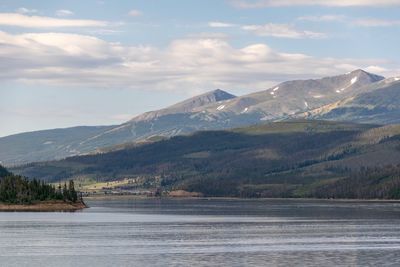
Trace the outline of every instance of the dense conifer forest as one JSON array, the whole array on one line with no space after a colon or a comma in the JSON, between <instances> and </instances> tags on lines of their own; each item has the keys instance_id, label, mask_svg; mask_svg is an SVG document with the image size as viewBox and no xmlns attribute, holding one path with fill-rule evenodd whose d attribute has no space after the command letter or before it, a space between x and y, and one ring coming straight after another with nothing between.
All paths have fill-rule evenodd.
<instances>
[{"instance_id":1,"label":"dense conifer forest","mask_svg":"<svg viewBox=\"0 0 400 267\"><path fill-rule=\"evenodd\" d=\"M0 166L0 203L19 204L30 204L50 200L61 200L73 202L78 202L78 196L75 190L73 181L71 180L68 185L65 182L64 187L60 185L57 187L35 179L29 180L21 176L15 175L7 171L4 167Z\"/></svg>"}]
</instances>

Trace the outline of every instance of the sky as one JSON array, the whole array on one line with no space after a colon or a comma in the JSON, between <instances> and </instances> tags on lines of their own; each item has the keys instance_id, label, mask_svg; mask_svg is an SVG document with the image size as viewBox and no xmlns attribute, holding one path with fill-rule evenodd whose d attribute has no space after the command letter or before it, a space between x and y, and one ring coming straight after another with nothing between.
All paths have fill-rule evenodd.
<instances>
[{"instance_id":1,"label":"sky","mask_svg":"<svg viewBox=\"0 0 400 267\"><path fill-rule=\"evenodd\" d=\"M122 123L143 112L162 108L195 95L219 88L237 95L268 89L278 83L287 80L315 78L340 74L360 68L364 70L389 77L400 75L400 0L174 0L138 0L134 1L114 0L45 0L39 1L17 0L0 0L0 137L22 132L82 125L112 125Z\"/></svg>"}]
</instances>

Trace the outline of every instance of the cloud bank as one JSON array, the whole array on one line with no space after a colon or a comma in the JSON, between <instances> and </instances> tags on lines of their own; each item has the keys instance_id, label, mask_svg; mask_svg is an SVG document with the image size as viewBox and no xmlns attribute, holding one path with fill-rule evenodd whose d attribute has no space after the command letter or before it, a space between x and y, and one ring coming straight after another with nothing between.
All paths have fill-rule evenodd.
<instances>
[{"instance_id":1,"label":"cloud bank","mask_svg":"<svg viewBox=\"0 0 400 267\"><path fill-rule=\"evenodd\" d=\"M54 18L50 17L38 16L29 16L24 14L12 13L0 13L0 25L7 26L12 26L28 28L51 28L74 27L104 27L109 25L109 23L105 21L91 20L67 19Z\"/></svg>"},{"instance_id":2,"label":"cloud bank","mask_svg":"<svg viewBox=\"0 0 400 267\"><path fill-rule=\"evenodd\" d=\"M373 65L375 70L385 70L386 61L374 60L320 58L298 53L287 53L276 51L265 44L257 43L238 48L231 45L226 39L214 38L190 37L173 41L165 48L158 48L150 46L125 46L119 43L108 42L96 37L84 35L60 33L41 33L11 34L0 31L0 80L17 81L27 83L35 83L59 86L81 86L93 88L130 88L138 90L192 90L218 88L243 89L265 89L280 81L300 78L315 77L345 72L358 68L366 68Z\"/></svg>"}]
</instances>

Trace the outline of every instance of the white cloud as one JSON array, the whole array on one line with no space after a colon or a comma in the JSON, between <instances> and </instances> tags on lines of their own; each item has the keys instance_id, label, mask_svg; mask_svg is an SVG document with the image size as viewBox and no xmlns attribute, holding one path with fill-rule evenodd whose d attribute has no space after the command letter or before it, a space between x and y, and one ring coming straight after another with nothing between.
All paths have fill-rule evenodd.
<instances>
[{"instance_id":1,"label":"white cloud","mask_svg":"<svg viewBox=\"0 0 400 267\"><path fill-rule=\"evenodd\" d=\"M10 81L53 86L97 88L128 88L140 90L181 90L194 91L199 89L226 88L233 90L247 88L253 90L261 90L269 87L279 81L344 73L359 68L374 66L375 70L386 68L390 71L389 63L381 60L340 59L315 57L299 53L287 53L276 51L265 44L257 43L237 48L231 45L228 40L217 38L198 38L194 37L176 40L163 49L149 46L125 46L119 43L108 42L92 36L60 33L43 33L11 34L0 31L0 81Z\"/></svg>"},{"instance_id":2,"label":"white cloud","mask_svg":"<svg viewBox=\"0 0 400 267\"><path fill-rule=\"evenodd\" d=\"M345 16L341 15L331 15L327 14L329 15L311 16L304 16L297 18L300 20L318 22L326 22L339 21L343 21L345 20Z\"/></svg>"},{"instance_id":3,"label":"white cloud","mask_svg":"<svg viewBox=\"0 0 400 267\"><path fill-rule=\"evenodd\" d=\"M252 0L254 1L246 0L232 0L230 1L235 7L244 9L251 8L261 8L270 7L289 6L287 7L294 6L335 6L340 7L363 6L373 6L377 7L386 6L400 6L400 0Z\"/></svg>"},{"instance_id":4,"label":"white cloud","mask_svg":"<svg viewBox=\"0 0 400 267\"><path fill-rule=\"evenodd\" d=\"M188 37L194 39L224 39L226 40L230 38L229 35L228 35L224 33L214 32L199 32L201 33L197 33L189 34Z\"/></svg>"},{"instance_id":5,"label":"white cloud","mask_svg":"<svg viewBox=\"0 0 400 267\"><path fill-rule=\"evenodd\" d=\"M387 73L389 70L380 66L369 66L365 68L365 70L372 73L381 74Z\"/></svg>"},{"instance_id":6,"label":"white cloud","mask_svg":"<svg viewBox=\"0 0 400 267\"><path fill-rule=\"evenodd\" d=\"M11 26L23 27L28 28L49 28L72 27L102 27L110 25L108 22L95 20L90 20L68 19L62 19L49 17L37 16L29 16L21 14L13 13L0 13L0 25Z\"/></svg>"},{"instance_id":7,"label":"white cloud","mask_svg":"<svg viewBox=\"0 0 400 267\"><path fill-rule=\"evenodd\" d=\"M39 11L35 9L30 9L23 7L21 7L17 9L16 8L16 12L22 14L36 13Z\"/></svg>"},{"instance_id":8,"label":"white cloud","mask_svg":"<svg viewBox=\"0 0 400 267\"><path fill-rule=\"evenodd\" d=\"M208 26L214 28L224 28L237 27L243 30L252 32L260 36L270 36L280 38L290 38L295 39L310 38L314 39L325 38L326 34L322 33L305 30L300 30L296 29L293 25L285 24L281 24L269 23L262 25L242 25L218 21L208 22Z\"/></svg>"},{"instance_id":9,"label":"white cloud","mask_svg":"<svg viewBox=\"0 0 400 267\"><path fill-rule=\"evenodd\" d=\"M141 14L143 13L139 10L133 9L134 10L130 10L128 14L130 16L135 17L143 15Z\"/></svg>"},{"instance_id":10,"label":"white cloud","mask_svg":"<svg viewBox=\"0 0 400 267\"><path fill-rule=\"evenodd\" d=\"M308 38L317 39L326 37L325 33L320 33L311 31L303 30L296 30L293 26L286 24L279 24L270 23L263 25L248 25L242 26L242 29L248 31L252 32L260 36L269 36L281 38L291 38L295 39Z\"/></svg>"},{"instance_id":11,"label":"white cloud","mask_svg":"<svg viewBox=\"0 0 400 267\"><path fill-rule=\"evenodd\" d=\"M400 26L400 20L379 19L377 18L354 18L347 17L343 15L321 15L319 16L304 16L297 18L299 20L315 22L344 22L350 25L352 25L364 27L383 27Z\"/></svg>"},{"instance_id":12,"label":"white cloud","mask_svg":"<svg viewBox=\"0 0 400 267\"><path fill-rule=\"evenodd\" d=\"M70 10L65 9L61 9L56 11L56 15L60 17L66 17L74 15L74 14L75 13Z\"/></svg>"},{"instance_id":13,"label":"white cloud","mask_svg":"<svg viewBox=\"0 0 400 267\"><path fill-rule=\"evenodd\" d=\"M108 29L97 28L95 29L94 29L86 31L86 34L95 35L105 35L103 36L110 35L115 35L123 33L125 31L113 29L106 28Z\"/></svg>"},{"instance_id":14,"label":"white cloud","mask_svg":"<svg viewBox=\"0 0 400 267\"><path fill-rule=\"evenodd\" d=\"M367 18L363 19L358 19L352 22L356 25L364 27L382 27L399 26L400 24L400 20L390 20L378 19L370 18Z\"/></svg>"},{"instance_id":15,"label":"white cloud","mask_svg":"<svg viewBox=\"0 0 400 267\"><path fill-rule=\"evenodd\" d=\"M212 21L214 22L209 22L208 25L209 27L216 28L224 28L233 27L237 26L237 25L230 23L221 22L217 21Z\"/></svg>"}]
</instances>

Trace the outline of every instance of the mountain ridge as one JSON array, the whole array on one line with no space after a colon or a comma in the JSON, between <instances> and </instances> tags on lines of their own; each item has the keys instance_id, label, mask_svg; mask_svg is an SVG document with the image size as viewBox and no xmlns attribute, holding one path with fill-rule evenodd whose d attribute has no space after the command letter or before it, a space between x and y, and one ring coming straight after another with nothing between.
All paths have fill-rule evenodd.
<instances>
[{"instance_id":1,"label":"mountain ridge","mask_svg":"<svg viewBox=\"0 0 400 267\"><path fill-rule=\"evenodd\" d=\"M135 117L128 121L127 123L136 121L153 119L157 117L170 114L181 113L193 112L197 108L205 106L215 102L219 102L237 97L229 93L220 89L214 89L216 90L209 91L205 93L195 96L172 105L168 107L159 110L146 112Z\"/></svg>"},{"instance_id":2,"label":"mountain ridge","mask_svg":"<svg viewBox=\"0 0 400 267\"><path fill-rule=\"evenodd\" d=\"M105 148L133 142L143 141L157 137L167 137L191 133L204 130L216 130L233 128L273 121L277 121L300 117L311 118L303 114L358 95L364 93L377 90L388 83L395 82L395 78L385 80L384 77L366 72L362 70L357 70L345 74L317 79L287 81L265 90L241 96L235 96L219 89L213 90L177 103L166 108L141 114L122 124L114 126L103 126L104 128L93 129L91 134L81 133L79 128L70 128L64 129L74 140L68 139L45 145L45 138L38 138L34 135L45 135L49 132L43 131L35 132L32 138L26 133L0 138L0 160L5 166L23 164L35 161L43 161L64 158L70 156L100 152ZM373 123L379 123L379 119L375 119ZM72 134L73 129L79 130ZM397 123L397 119L390 122Z\"/></svg>"},{"instance_id":3,"label":"mountain ridge","mask_svg":"<svg viewBox=\"0 0 400 267\"><path fill-rule=\"evenodd\" d=\"M334 120L350 121L363 123L364 122L389 124L398 123L400 116L400 80L393 79L389 79L384 81L385 84L377 90L369 91L339 101L299 115L296 117L311 119Z\"/></svg>"}]
</instances>

